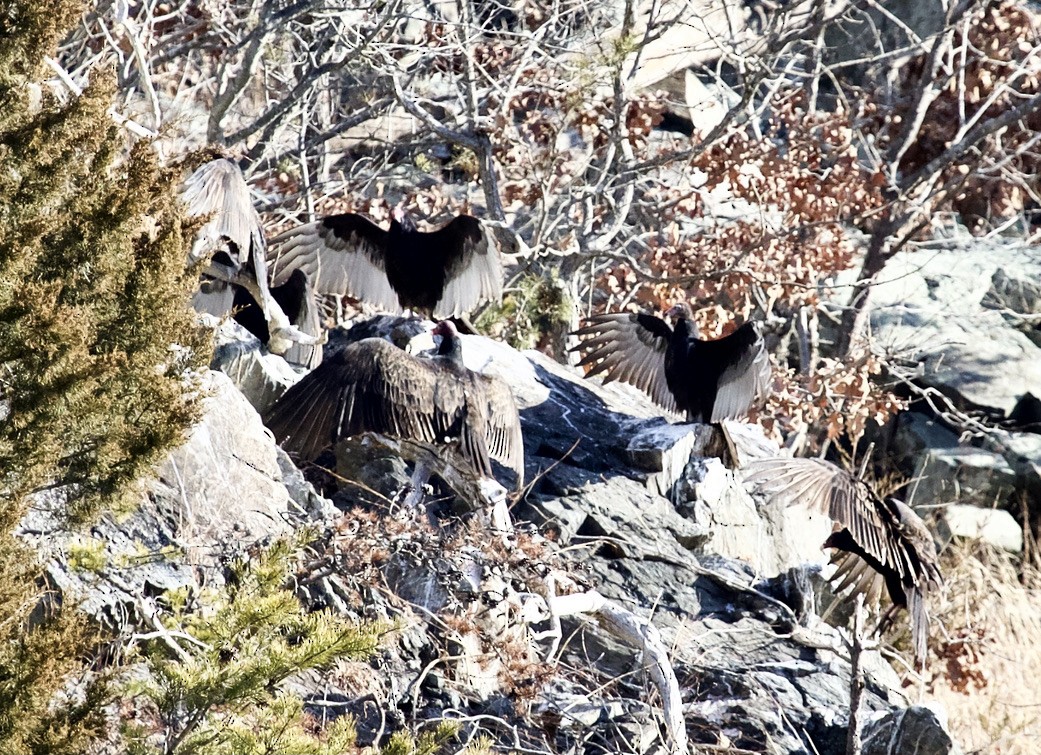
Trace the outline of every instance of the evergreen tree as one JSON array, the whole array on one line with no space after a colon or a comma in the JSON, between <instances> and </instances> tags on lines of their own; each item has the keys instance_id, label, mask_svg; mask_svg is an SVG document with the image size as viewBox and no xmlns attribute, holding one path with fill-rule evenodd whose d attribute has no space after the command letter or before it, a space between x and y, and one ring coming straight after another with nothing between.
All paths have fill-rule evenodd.
<instances>
[{"instance_id":1,"label":"evergreen tree","mask_svg":"<svg viewBox=\"0 0 1041 755\"><path fill-rule=\"evenodd\" d=\"M0 12L0 189L0 492L7 503L1 525L8 527L20 516L20 500L43 484L66 485L71 515L89 514L103 498L115 496L181 439L196 413L185 377L202 356L188 303L191 278L184 269L190 234L182 225L171 174L160 169L149 144L140 143L126 156L124 136L106 114L112 101L111 81L99 76L81 96L62 104L34 81L42 69L24 61L52 50L62 29L76 22L82 3L52 0L39 3L12 3Z\"/></svg>"},{"instance_id":2,"label":"evergreen tree","mask_svg":"<svg viewBox=\"0 0 1041 755\"><path fill-rule=\"evenodd\" d=\"M72 610L63 611L44 593L40 567L11 531L23 515L30 494L46 485L61 486L70 516L87 516L114 499L181 438L196 414L188 376L203 355L188 306L190 279L183 268L191 230L182 227L171 175L161 170L148 144L126 151L124 137L107 115L113 92L111 80L99 76L82 96L63 101L42 84L45 55L53 54L62 35L78 21L85 4L72 0L0 2L0 283L0 753L82 753L103 729L103 687L85 664L97 632Z\"/></svg>"}]
</instances>

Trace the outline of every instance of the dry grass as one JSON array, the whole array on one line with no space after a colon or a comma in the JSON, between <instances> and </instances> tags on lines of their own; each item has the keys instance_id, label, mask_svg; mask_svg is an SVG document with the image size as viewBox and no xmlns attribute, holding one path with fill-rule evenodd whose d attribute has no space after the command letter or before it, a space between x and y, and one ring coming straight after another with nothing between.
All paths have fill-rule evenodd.
<instances>
[{"instance_id":1,"label":"dry grass","mask_svg":"<svg viewBox=\"0 0 1041 755\"><path fill-rule=\"evenodd\" d=\"M928 664L933 677L927 680L927 695L946 706L950 731L966 754L1036 755L1041 739L1041 569L979 544L953 546L944 554L946 586L933 605L935 618L931 645L937 657Z\"/></svg>"}]
</instances>

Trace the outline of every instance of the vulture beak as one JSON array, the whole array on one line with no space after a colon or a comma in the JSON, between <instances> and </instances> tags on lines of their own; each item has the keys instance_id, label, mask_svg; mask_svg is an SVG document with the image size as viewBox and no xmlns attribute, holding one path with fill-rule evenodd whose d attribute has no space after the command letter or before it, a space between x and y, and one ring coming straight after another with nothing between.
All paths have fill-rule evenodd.
<instances>
[{"instance_id":1,"label":"vulture beak","mask_svg":"<svg viewBox=\"0 0 1041 755\"><path fill-rule=\"evenodd\" d=\"M678 304L674 304L664 313L668 317L675 317L679 316L683 314L683 309L682 305Z\"/></svg>"}]
</instances>

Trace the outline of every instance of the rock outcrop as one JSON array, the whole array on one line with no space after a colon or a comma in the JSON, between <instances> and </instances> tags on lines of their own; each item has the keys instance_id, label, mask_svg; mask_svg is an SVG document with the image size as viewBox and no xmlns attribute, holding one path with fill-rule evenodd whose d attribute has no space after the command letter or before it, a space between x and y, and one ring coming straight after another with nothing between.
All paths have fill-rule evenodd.
<instances>
[{"instance_id":1,"label":"rock outcrop","mask_svg":"<svg viewBox=\"0 0 1041 755\"><path fill-rule=\"evenodd\" d=\"M210 373L206 417L150 484L142 506L127 521L105 520L92 533L104 565L88 572L68 567L67 553L75 541L42 520L25 524L26 535L52 547L51 576L64 594L122 627L149 626L161 591L218 577L227 554L279 536L305 522L315 525L321 573L302 594L316 607L330 607L354 617L394 619L400 629L384 645L377 674L332 673L312 683L295 679L293 689L318 711L355 714L361 744L422 721L459 717L505 745L537 752L663 751L687 737L692 744L778 754L840 752L845 747L851 673L846 635L816 618L813 571L825 561L820 546L830 526L794 509L778 510L750 497L719 457L770 444L763 438L727 452L724 438L708 427L669 425L643 396L623 386L600 387L535 352L523 354L481 337L464 337L466 365L508 378L520 404L530 487L513 502L514 535L489 528L479 507L426 502L427 518L394 509L409 475L393 443L359 439L338 450L340 464L353 478L335 496L339 511L315 493L263 429L255 412L223 373ZM876 651L864 652L866 719L899 720L908 706L895 673ZM679 698L668 701L681 723L662 721L661 698L648 692L648 678L666 696L658 651L678 684ZM633 623L638 643L612 625L611 615ZM144 564L122 556L142 549L164 556ZM933 741L950 741L936 722L926 726ZM587 612L562 609L578 600L595 606Z\"/></svg>"},{"instance_id":2,"label":"rock outcrop","mask_svg":"<svg viewBox=\"0 0 1041 755\"><path fill-rule=\"evenodd\" d=\"M1036 246L999 239L958 238L935 243L931 248L899 253L888 263L872 293L871 321L876 343L916 389L912 392L913 410L898 417L882 446L913 483L912 502L931 506L964 505L1003 509L1020 519L1024 514L1036 524L1041 444L1033 420L1037 395L1041 395L1041 349L1036 325L1041 306L1037 281L1041 275L1041 251ZM947 516L949 534L976 532L1006 550L1016 545L1007 516L993 515L990 525L970 525L967 518L980 518L965 511Z\"/></svg>"}]
</instances>

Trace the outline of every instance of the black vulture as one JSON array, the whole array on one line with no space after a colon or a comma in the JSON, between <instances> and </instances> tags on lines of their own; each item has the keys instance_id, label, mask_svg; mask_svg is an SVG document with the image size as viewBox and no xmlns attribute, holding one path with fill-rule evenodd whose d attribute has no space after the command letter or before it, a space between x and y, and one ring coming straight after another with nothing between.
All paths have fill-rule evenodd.
<instances>
[{"instance_id":1,"label":"black vulture","mask_svg":"<svg viewBox=\"0 0 1041 755\"><path fill-rule=\"evenodd\" d=\"M437 231L420 232L410 215L399 207L395 209L389 230L384 230L362 215L352 213L332 215L287 231L272 240L272 250L269 256L274 286L282 283L295 269L305 270L319 293L345 295L370 304L385 312L396 313L409 309L434 318L462 317L483 301L501 301L503 272L498 250L488 231L477 218L461 214Z\"/></svg>"}]
</instances>

